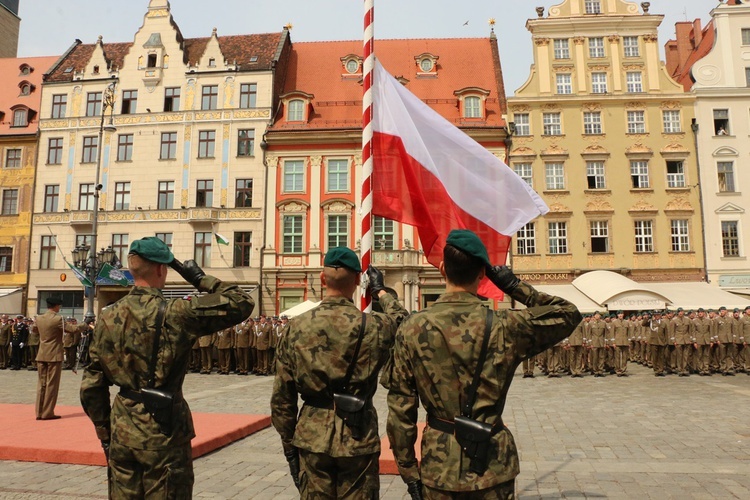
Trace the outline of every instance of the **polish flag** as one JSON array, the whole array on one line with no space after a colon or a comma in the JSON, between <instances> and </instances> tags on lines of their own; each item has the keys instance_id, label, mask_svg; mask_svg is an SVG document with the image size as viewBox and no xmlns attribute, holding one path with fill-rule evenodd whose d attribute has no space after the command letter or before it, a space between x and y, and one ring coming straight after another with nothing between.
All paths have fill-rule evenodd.
<instances>
[{"instance_id":1,"label":"polish flag","mask_svg":"<svg viewBox=\"0 0 750 500\"><path fill-rule=\"evenodd\" d=\"M529 185L499 159L420 100L393 77L376 60L374 70L373 93L373 169L372 182L373 214L417 227L420 241L429 263L437 267L442 260L444 243L451 229L471 229L485 242L492 264L505 264L512 235L530 221L549 211L547 205ZM503 295L486 278L480 286L479 295L501 299Z\"/></svg>"}]
</instances>

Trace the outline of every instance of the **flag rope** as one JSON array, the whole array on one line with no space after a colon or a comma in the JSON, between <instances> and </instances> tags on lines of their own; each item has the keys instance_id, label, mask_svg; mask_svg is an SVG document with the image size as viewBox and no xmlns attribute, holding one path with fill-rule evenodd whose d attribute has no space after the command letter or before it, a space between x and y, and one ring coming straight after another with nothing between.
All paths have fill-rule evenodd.
<instances>
[{"instance_id":1,"label":"flag rope","mask_svg":"<svg viewBox=\"0 0 750 500\"><path fill-rule=\"evenodd\" d=\"M361 306L362 311L368 312L372 309L371 298L367 291L366 271L372 260L372 245L373 241L372 220L372 209L373 205L372 192L372 174L373 170L372 147L373 134L372 123L373 99L372 91L374 60L374 0L364 0L363 72L363 106L362 135L362 187L360 212L362 233L360 243L362 268L363 272Z\"/></svg>"}]
</instances>

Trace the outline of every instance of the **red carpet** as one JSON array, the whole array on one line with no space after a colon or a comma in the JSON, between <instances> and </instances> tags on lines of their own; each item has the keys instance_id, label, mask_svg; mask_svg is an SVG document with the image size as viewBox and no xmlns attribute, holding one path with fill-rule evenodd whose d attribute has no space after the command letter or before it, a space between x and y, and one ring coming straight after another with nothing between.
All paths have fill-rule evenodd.
<instances>
[{"instance_id":1,"label":"red carpet","mask_svg":"<svg viewBox=\"0 0 750 500\"><path fill-rule=\"evenodd\" d=\"M57 406L55 412L63 418L55 420L39 421L35 420L35 410L33 405L14 404L0 404L0 429L3 429L0 441L0 460L10 460L54 463L104 466L105 462L103 453L91 422L80 407L64 406ZM259 415L193 413L193 417L196 435L192 442L194 459L219 448L270 426L270 416Z\"/></svg>"},{"instance_id":2,"label":"red carpet","mask_svg":"<svg viewBox=\"0 0 750 500\"><path fill-rule=\"evenodd\" d=\"M397 466L391 449L389 440L386 435L381 441L380 470L380 475L397 475L399 474ZM423 423L418 423L418 433L415 445L415 451L417 459L421 461L421 446L422 432L426 424L422 422Z\"/></svg>"}]
</instances>

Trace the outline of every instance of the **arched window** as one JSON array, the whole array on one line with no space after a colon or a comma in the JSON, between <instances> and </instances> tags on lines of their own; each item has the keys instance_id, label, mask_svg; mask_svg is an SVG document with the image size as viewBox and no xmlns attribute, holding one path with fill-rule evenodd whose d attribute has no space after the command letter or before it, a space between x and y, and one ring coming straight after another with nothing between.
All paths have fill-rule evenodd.
<instances>
[{"instance_id":1,"label":"arched window","mask_svg":"<svg viewBox=\"0 0 750 500\"><path fill-rule=\"evenodd\" d=\"M28 108L19 108L14 110L13 119L13 127L24 127L28 126Z\"/></svg>"},{"instance_id":2,"label":"arched window","mask_svg":"<svg viewBox=\"0 0 750 500\"><path fill-rule=\"evenodd\" d=\"M289 101L288 106L287 121L304 121L304 101L300 99L296 99Z\"/></svg>"}]
</instances>

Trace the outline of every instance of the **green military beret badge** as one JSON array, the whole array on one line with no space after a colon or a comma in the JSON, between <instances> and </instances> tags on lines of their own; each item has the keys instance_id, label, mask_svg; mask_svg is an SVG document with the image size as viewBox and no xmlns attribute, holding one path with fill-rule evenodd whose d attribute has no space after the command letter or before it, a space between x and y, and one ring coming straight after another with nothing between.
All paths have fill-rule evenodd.
<instances>
[{"instance_id":1,"label":"green military beret badge","mask_svg":"<svg viewBox=\"0 0 750 500\"><path fill-rule=\"evenodd\" d=\"M161 240L155 237L145 237L135 241L130 245L129 254L135 254L147 260L158 263L165 264L170 264L174 260L174 256L167 245Z\"/></svg>"},{"instance_id":2,"label":"green military beret badge","mask_svg":"<svg viewBox=\"0 0 750 500\"><path fill-rule=\"evenodd\" d=\"M336 247L329 250L326 254L324 261L324 266L338 268L343 267L360 274L362 271L359 259L355 253L350 249L346 247Z\"/></svg>"},{"instance_id":3,"label":"green military beret badge","mask_svg":"<svg viewBox=\"0 0 750 500\"><path fill-rule=\"evenodd\" d=\"M450 232L446 240L446 243L453 246L467 254L478 259L487 265L492 265L491 263L485 246L479 237L472 231L464 229L458 229Z\"/></svg>"}]
</instances>

